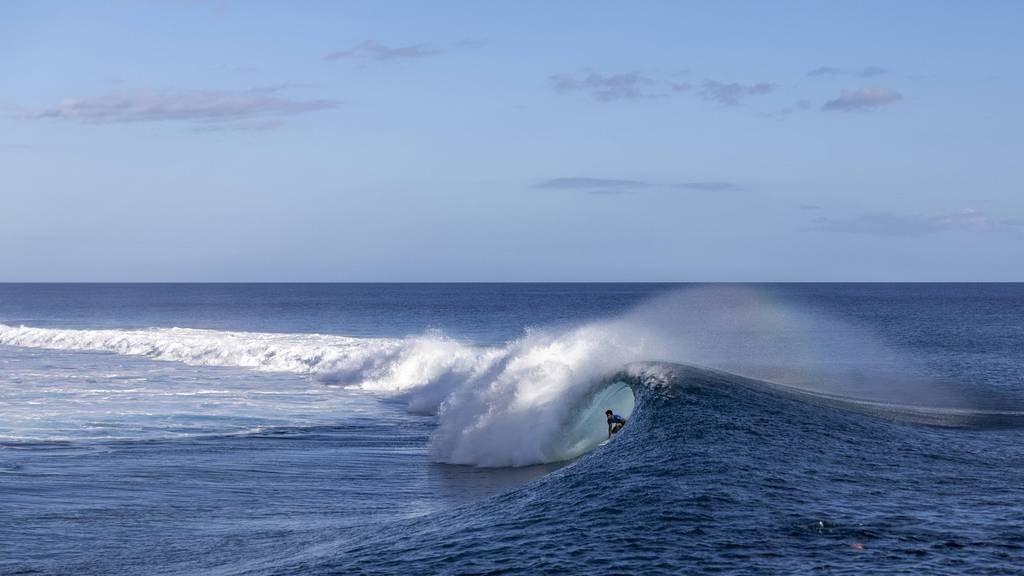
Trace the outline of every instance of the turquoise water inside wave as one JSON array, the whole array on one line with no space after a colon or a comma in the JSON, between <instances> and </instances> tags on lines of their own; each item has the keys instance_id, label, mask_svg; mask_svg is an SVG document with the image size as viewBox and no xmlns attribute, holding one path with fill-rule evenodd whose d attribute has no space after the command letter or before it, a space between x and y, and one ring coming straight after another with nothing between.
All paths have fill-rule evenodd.
<instances>
[{"instance_id":1,"label":"turquoise water inside wave","mask_svg":"<svg viewBox=\"0 0 1024 576\"><path fill-rule=\"evenodd\" d=\"M1015 573L1024 565L1024 486L1017 478L1024 456L1024 285L0 285L0 573L239 574L568 572L659 573L726 572ZM626 430L604 446L604 406L630 416Z\"/></svg>"}]
</instances>

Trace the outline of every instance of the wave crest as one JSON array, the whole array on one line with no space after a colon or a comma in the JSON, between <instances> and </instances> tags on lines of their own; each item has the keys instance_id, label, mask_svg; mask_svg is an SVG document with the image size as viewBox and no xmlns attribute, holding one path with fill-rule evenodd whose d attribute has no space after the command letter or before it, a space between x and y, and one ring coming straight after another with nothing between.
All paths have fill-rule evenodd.
<instances>
[{"instance_id":1,"label":"wave crest","mask_svg":"<svg viewBox=\"0 0 1024 576\"><path fill-rule=\"evenodd\" d=\"M645 393L675 386L669 363L704 366L757 379L761 387L785 384L785 390L802 392L804 399L836 406L835 398L872 402L871 407L941 404L948 407L970 407L959 389L941 389L926 379L916 377L907 356L886 346L864 329L779 304L749 288L692 289L655 299L621 317L562 330L527 330L523 336L502 346L474 346L436 332L405 338L363 338L310 334L278 334L170 328L134 330L74 330L0 325L0 345L110 352L208 366L227 366L310 375L325 382L353 386L404 401L411 411L438 415L432 442L433 457L440 462L489 466L519 466L568 459L597 444L602 433L578 432L582 411L602 409L590 405L617 377L636 383L641 371ZM634 364L656 358L663 363Z\"/></svg>"}]
</instances>

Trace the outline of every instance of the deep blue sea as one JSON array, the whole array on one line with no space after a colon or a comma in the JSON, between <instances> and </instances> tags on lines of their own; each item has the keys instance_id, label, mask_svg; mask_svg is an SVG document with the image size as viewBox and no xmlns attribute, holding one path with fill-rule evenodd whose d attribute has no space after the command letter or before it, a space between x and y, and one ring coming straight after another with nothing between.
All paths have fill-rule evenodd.
<instances>
[{"instance_id":1,"label":"deep blue sea","mask_svg":"<svg viewBox=\"0 0 1024 576\"><path fill-rule=\"evenodd\" d=\"M379 284L0 284L0 574L706 574L1024 574L1024 284ZM629 419L623 430L608 442L604 411L609 408Z\"/></svg>"}]
</instances>

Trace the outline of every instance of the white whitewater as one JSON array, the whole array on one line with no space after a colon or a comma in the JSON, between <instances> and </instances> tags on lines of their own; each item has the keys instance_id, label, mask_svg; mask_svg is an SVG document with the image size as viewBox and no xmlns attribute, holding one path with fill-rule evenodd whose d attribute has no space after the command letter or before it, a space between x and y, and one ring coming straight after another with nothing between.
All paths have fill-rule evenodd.
<instances>
[{"instance_id":1,"label":"white whitewater","mask_svg":"<svg viewBox=\"0 0 1024 576\"><path fill-rule=\"evenodd\" d=\"M560 435L564 423L576 416L574 412L590 393L601 375L636 357L641 352L626 342L617 342L615 332L591 326L556 335L533 332L503 347L481 347L464 344L436 333L401 339L370 339L311 334L280 334L169 328L134 330L77 330L0 325L0 345L60 350L103 352L202 366L232 367L312 376L324 382L360 388L402 400L412 412L437 414L439 425L434 435L433 450L438 461L487 466L517 466L570 458L600 441L600 428L590 441L578 438L567 441Z\"/></svg>"}]
</instances>

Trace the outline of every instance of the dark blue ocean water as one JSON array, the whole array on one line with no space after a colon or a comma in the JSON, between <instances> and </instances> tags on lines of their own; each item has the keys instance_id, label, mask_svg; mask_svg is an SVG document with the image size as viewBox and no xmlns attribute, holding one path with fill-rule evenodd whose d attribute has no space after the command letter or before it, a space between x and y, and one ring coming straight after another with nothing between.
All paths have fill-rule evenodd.
<instances>
[{"instance_id":1,"label":"dark blue ocean water","mask_svg":"<svg viewBox=\"0 0 1024 576\"><path fill-rule=\"evenodd\" d=\"M1012 574L1024 571L1024 284L907 284L691 285L611 284L392 285L0 285L0 574L222 574L667 573ZM626 429L605 445L604 407L629 415Z\"/></svg>"}]
</instances>

